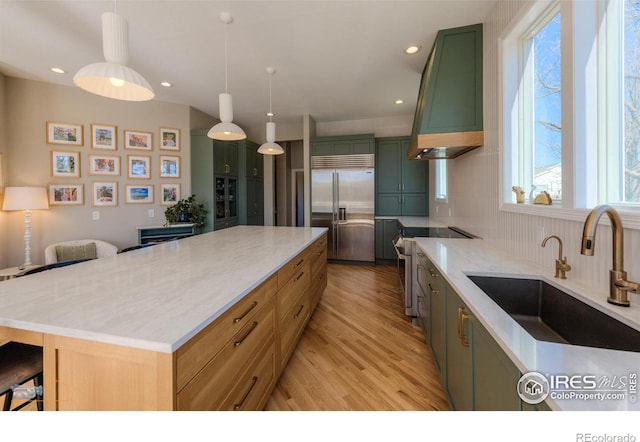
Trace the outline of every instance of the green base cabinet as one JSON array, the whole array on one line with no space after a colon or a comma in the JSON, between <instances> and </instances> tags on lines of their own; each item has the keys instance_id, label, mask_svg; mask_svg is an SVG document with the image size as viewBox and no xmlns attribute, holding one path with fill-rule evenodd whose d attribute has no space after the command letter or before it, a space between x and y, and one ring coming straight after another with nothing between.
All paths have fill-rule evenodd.
<instances>
[{"instance_id":1,"label":"green base cabinet","mask_svg":"<svg viewBox=\"0 0 640 442\"><path fill-rule=\"evenodd\" d=\"M443 384L448 394L451 405L454 410L480 410L511 411L539 409L543 410L548 408L545 403L532 406L522 403L517 392L517 384L520 377L519 370L482 325L422 251L417 250L417 270L419 313L418 319L422 326L431 349Z\"/></svg>"},{"instance_id":2,"label":"green base cabinet","mask_svg":"<svg viewBox=\"0 0 640 442\"><path fill-rule=\"evenodd\" d=\"M377 219L375 222L375 256L376 260L397 260L397 255L392 242L398 234L398 223L396 219Z\"/></svg>"},{"instance_id":3,"label":"green base cabinet","mask_svg":"<svg viewBox=\"0 0 640 442\"><path fill-rule=\"evenodd\" d=\"M411 140L407 137L376 138L376 216L428 216L428 161L406 160L406 153Z\"/></svg>"}]
</instances>

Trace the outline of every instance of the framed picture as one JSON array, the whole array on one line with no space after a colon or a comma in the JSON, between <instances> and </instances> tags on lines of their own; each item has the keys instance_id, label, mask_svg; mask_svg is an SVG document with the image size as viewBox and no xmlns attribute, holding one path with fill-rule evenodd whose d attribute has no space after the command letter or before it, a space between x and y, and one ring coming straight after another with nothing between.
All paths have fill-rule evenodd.
<instances>
[{"instance_id":1,"label":"framed picture","mask_svg":"<svg viewBox=\"0 0 640 442\"><path fill-rule=\"evenodd\" d=\"M83 184L51 184L49 187L49 205L83 205L84 203Z\"/></svg>"},{"instance_id":2,"label":"framed picture","mask_svg":"<svg viewBox=\"0 0 640 442\"><path fill-rule=\"evenodd\" d=\"M120 156L89 155L89 175L101 175L120 176Z\"/></svg>"},{"instance_id":3,"label":"framed picture","mask_svg":"<svg viewBox=\"0 0 640 442\"><path fill-rule=\"evenodd\" d=\"M118 197L117 192L117 182L93 182L93 206L117 206Z\"/></svg>"},{"instance_id":4,"label":"framed picture","mask_svg":"<svg viewBox=\"0 0 640 442\"><path fill-rule=\"evenodd\" d=\"M176 156L168 156L160 155L160 177L165 178L180 178L180 157Z\"/></svg>"},{"instance_id":5,"label":"framed picture","mask_svg":"<svg viewBox=\"0 0 640 442\"><path fill-rule=\"evenodd\" d=\"M53 177L59 177L80 178L80 152L74 151L51 150L51 169Z\"/></svg>"},{"instance_id":6,"label":"framed picture","mask_svg":"<svg viewBox=\"0 0 640 442\"><path fill-rule=\"evenodd\" d=\"M152 132L139 131L125 130L124 133L125 148L130 149L134 149L151 151L153 149L152 142L153 135Z\"/></svg>"},{"instance_id":7,"label":"framed picture","mask_svg":"<svg viewBox=\"0 0 640 442\"><path fill-rule=\"evenodd\" d=\"M3 166L2 157L2 153L0 153L0 193L4 192L3 191Z\"/></svg>"},{"instance_id":8,"label":"framed picture","mask_svg":"<svg viewBox=\"0 0 640 442\"><path fill-rule=\"evenodd\" d=\"M46 142L49 144L59 144L79 146L83 146L83 125L79 124L71 123L47 122L46 125Z\"/></svg>"},{"instance_id":9,"label":"framed picture","mask_svg":"<svg viewBox=\"0 0 640 442\"><path fill-rule=\"evenodd\" d=\"M159 135L160 143L159 148L165 150L180 151L180 129L172 128L160 128L160 137Z\"/></svg>"},{"instance_id":10,"label":"framed picture","mask_svg":"<svg viewBox=\"0 0 640 442\"><path fill-rule=\"evenodd\" d=\"M153 185L125 185L126 194L125 203L153 203Z\"/></svg>"},{"instance_id":11,"label":"framed picture","mask_svg":"<svg viewBox=\"0 0 640 442\"><path fill-rule=\"evenodd\" d=\"M117 150L117 127L113 125L97 124L91 123L91 147L95 149Z\"/></svg>"},{"instance_id":12,"label":"framed picture","mask_svg":"<svg viewBox=\"0 0 640 442\"><path fill-rule=\"evenodd\" d=\"M160 205L173 205L180 200L180 184L170 184L166 183L161 185L161 200Z\"/></svg>"},{"instance_id":13,"label":"framed picture","mask_svg":"<svg viewBox=\"0 0 640 442\"><path fill-rule=\"evenodd\" d=\"M128 178L139 179L150 179L150 168L151 156L143 156L127 155L128 167Z\"/></svg>"}]
</instances>

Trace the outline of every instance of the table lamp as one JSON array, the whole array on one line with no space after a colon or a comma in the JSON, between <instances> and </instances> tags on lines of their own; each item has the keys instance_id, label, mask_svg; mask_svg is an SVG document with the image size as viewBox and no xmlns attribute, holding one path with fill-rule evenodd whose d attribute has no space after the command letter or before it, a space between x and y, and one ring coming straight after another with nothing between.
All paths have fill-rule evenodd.
<instances>
[{"instance_id":1,"label":"table lamp","mask_svg":"<svg viewBox=\"0 0 640 442\"><path fill-rule=\"evenodd\" d=\"M6 187L5 192L3 206L3 210L8 211L14 211L21 210L25 211L24 215L25 219L25 232L24 236L25 244L25 260L23 267L31 265L31 235L30 224L31 210L49 209L46 188L42 187Z\"/></svg>"}]
</instances>

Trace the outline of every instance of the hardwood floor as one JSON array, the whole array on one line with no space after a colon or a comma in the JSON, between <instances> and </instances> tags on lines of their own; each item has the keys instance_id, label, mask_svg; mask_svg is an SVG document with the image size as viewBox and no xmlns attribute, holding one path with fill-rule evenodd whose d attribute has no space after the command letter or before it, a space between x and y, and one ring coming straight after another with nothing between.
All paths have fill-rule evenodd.
<instances>
[{"instance_id":1,"label":"hardwood floor","mask_svg":"<svg viewBox=\"0 0 640 442\"><path fill-rule=\"evenodd\" d=\"M309 411L328 410L338 411L351 410L369 411L380 410L448 410L449 406L428 347L420 328L413 325L403 313L399 295L400 286L397 279L395 266L389 265L364 266L358 265L328 264L328 285L318 306L266 406L265 410L305 410Z\"/></svg>"}]
</instances>

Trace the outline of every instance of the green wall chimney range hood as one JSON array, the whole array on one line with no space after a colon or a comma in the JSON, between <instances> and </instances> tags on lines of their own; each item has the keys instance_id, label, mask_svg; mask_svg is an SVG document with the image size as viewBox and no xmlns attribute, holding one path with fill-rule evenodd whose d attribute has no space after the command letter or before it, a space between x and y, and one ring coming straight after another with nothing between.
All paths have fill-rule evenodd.
<instances>
[{"instance_id":1,"label":"green wall chimney range hood","mask_svg":"<svg viewBox=\"0 0 640 442\"><path fill-rule=\"evenodd\" d=\"M411 141L407 154L408 159L452 159L484 144L482 111L483 103L482 72L483 67L482 52L482 23L468 26L439 31L423 72L414 119Z\"/></svg>"}]
</instances>

